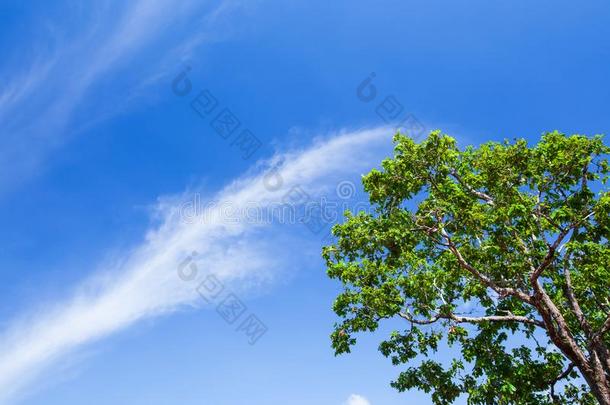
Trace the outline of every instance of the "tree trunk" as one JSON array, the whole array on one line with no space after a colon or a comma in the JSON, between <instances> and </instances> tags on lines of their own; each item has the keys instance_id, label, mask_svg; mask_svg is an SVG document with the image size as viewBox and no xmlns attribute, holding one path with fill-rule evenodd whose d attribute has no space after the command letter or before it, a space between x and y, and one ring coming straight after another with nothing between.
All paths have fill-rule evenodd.
<instances>
[{"instance_id":1,"label":"tree trunk","mask_svg":"<svg viewBox=\"0 0 610 405\"><path fill-rule=\"evenodd\" d=\"M599 373L592 369L588 364L583 367L576 365L585 379L590 388L592 393L598 402L603 405L610 405L610 389L607 378L603 375L599 375Z\"/></svg>"},{"instance_id":2,"label":"tree trunk","mask_svg":"<svg viewBox=\"0 0 610 405\"><path fill-rule=\"evenodd\" d=\"M592 393L599 403L603 405L610 405L610 381L606 373L596 350L592 349L587 357L583 352L572 335L566 321L561 313L546 293L536 281L533 286L537 293L534 295L532 304L537 308L545 323L547 332L551 340L562 353L575 364L584 378L590 388Z\"/></svg>"}]
</instances>

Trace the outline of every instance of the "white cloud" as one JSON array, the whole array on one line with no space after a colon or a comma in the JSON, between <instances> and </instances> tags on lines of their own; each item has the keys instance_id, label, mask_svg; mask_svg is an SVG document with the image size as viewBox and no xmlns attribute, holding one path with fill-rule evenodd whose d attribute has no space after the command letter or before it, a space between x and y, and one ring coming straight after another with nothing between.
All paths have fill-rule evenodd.
<instances>
[{"instance_id":1,"label":"white cloud","mask_svg":"<svg viewBox=\"0 0 610 405\"><path fill-rule=\"evenodd\" d=\"M364 397L360 395L356 394L353 394L349 396L349 397L344 403L344 405L371 405L371 403Z\"/></svg>"},{"instance_id":2,"label":"white cloud","mask_svg":"<svg viewBox=\"0 0 610 405\"><path fill-rule=\"evenodd\" d=\"M144 93L143 89L166 77L169 70L179 66L194 49L202 44L220 16L233 10L226 4L239 3L234 0L222 1L212 7L208 2L159 0L137 0L128 2L112 2L100 3L83 9L76 18L67 17L60 28L47 23L47 32L39 36L53 38L44 43L21 37L18 62L6 63L0 72L4 78L0 90L0 130L3 134L0 144L0 170L10 170L13 175L0 178L0 193L39 170L45 156L83 128L119 112L136 96ZM190 21L204 21L207 25L197 27L197 32L181 32L180 27ZM100 89L105 91L103 100L98 101L95 93Z\"/></svg>"},{"instance_id":3,"label":"white cloud","mask_svg":"<svg viewBox=\"0 0 610 405\"><path fill-rule=\"evenodd\" d=\"M32 315L19 317L0 337L0 399L3 403L17 395L28 391L36 377L44 370L82 346L127 327L140 320L169 313L185 306L198 306L202 301L195 291L196 284L185 282L177 276L177 265L194 250L208 273L212 273L225 283L232 283L238 288L252 288L273 277L273 272L281 271L287 260L299 260L298 257L283 257L270 247L274 242L274 225L241 221L228 222L218 209L204 221L185 221L180 217L181 203L186 196L164 198L158 209L162 219L161 224L147 233L145 242L131 250L113 266L100 266L94 277L79 287L71 299L41 309ZM236 180L212 197L217 201L229 201L236 207L244 207L253 202L262 207L278 203L292 187L299 186L312 196L318 196L326 192L346 176L358 175L376 163L389 149L392 132L384 127L378 129L343 133L325 140L318 140L311 148L277 155L270 162L285 162L276 169L284 182L279 190L268 190L263 180L268 172L262 170L263 164L259 164L257 172Z\"/></svg>"}]
</instances>

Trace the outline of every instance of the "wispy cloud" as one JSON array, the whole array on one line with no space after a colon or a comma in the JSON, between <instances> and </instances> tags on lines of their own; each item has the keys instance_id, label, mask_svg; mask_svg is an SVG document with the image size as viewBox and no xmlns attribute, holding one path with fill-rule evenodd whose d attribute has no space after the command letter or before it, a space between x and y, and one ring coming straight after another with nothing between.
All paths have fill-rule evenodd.
<instances>
[{"instance_id":1,"label":"wispy cloud","mask_svg":"<svg viewBox=\"0 0 610 405\"><path fill-rule=\"evenodd\" d=\"M181 203L187 195L163 198L159 208L162 222L148 232L144 242L129 252L112 268L101 267L90 280L80 286L72 298L54 306L48 306L27 318L21 317L0 336L0 401L4 402L25 391L41 372L63 357L86 344L123 329L142 319L169 313L185 306L196 306L201 302L195 290L196 284L186 283L177 276L176 267L191 251L197 251L207 273L212 273L225 283L254 286L272 275L269 271L280 270L287 262L298 258L283 258L265 243L273 240L275 225L242 221L226 221L220 211L202 221L184 221L180 214ZM386 128L341 133L332 137L318 140L310 148L276 155L269 161L259 163L252 173L236 180L210 198L219 201L230 201L235 208L254 203L261 207L279 203L288 190L295 186L303 187L312 196L323 194L346 176L358 175L369 168L389 149L391 132ZM284 162L272 169L282 178L282 187L270 189L265 182L269 163Z\"/></svg>"},{"instance_id":2,"label":"wispy cloud","mask_svg":"<svg viewBox=\"0 0 610 405\"><path fill-rule=\"evenodd\" d=\"M114 113L136 94L142 94L142 87L164 78L170 63L178 64L192 53L193 49L201 45L220 17L233 9L227 5L239 2L228 0L213 4L188 0L177 1L163 0L138 0L129 2L101 2L80 11L77 18L67 18L61 31L52 23L46 25L52 40L43 43L32 38L21 38L22 42L31 40L19 61L5 65L2 72L4 84L0 86L0 131L3 135L0 141L0 170L11 170L12 176L3 176L0 182L0 194L12 184L36 172L46 155L64 142L79 129ZM198 27L192 32L184 32L180 27L194 21L203 21L208 25ZM103 101L98 101L94 94L98 89L104 96Z\"/></svg>"}]
</instances>

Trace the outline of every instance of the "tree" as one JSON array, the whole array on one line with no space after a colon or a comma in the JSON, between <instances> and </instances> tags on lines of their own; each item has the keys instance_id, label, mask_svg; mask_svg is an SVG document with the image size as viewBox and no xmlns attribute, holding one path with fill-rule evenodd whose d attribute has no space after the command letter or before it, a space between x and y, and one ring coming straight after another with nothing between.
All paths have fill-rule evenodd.
<instances>
[{"instance_id":1,"label":"tree","mask_svg":"<svg viewBox=\"0 0 610 405\"><path fill-rule=\"evenodd\" d=\"M344 288L333 305L340 320L331 336L335 354L350 352L358 333L375 331L383 320L398 327L378 348L395 365L406 365L391 385L401 391L416 388L430 393L435 404L451 403L462 394L473 404L610 403L610 193L606 185L610 171L607 158L610 148L604 145L601 137L569 136L556 132L543 134L541 141L531 148L524 139L458 149L455 139L436 131L420 144L400 133L395 136L395 154L362 178L371 203L371 212L347 213L345 222L332 228L338 242L323 249L329 277L340 280ZM456 357L443 363L434 359L434 353L446 345Z\"/></svg>"}]
</instances>

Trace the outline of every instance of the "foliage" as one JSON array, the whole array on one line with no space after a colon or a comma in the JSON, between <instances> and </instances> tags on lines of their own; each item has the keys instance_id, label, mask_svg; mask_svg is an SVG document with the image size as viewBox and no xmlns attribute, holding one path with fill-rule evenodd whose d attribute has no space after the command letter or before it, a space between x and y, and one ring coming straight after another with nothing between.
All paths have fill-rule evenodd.
<instances>
[{"instance_id":1,"label":"foliage","mask_svg":"<svg viewBox=\"0 0 610 405\"><path fill-rule=\"evenodd\" d=\"M346 221L332 228L338 243L323 249L329 276L340 281L345 288L334 303L334 310L341 320L330 337L336 354L349 352L359 332L374 332L382 320L398 319L405 325L392 333L378 348L396 366L406 367L391 384L400 391L416 388L431 393L435 404L451 403L462 394L473 404L498 404L590 403L610 401L610 361L608 356L610 320L610 193L606 184L610 171L607 156L610 151L599 136L566 135L556 132L544 134L538 144L531 147L522 139L459 149L454 139L435 130L421 144L399 133L395 137L395 154L362 178L373 208L372 212L346 213ZM447 363L435 360L435 352L444 347L456 357Z\"/></svg>"}]
</instances>

